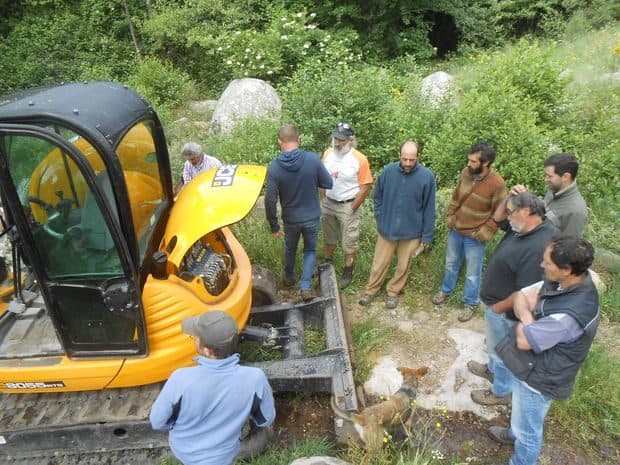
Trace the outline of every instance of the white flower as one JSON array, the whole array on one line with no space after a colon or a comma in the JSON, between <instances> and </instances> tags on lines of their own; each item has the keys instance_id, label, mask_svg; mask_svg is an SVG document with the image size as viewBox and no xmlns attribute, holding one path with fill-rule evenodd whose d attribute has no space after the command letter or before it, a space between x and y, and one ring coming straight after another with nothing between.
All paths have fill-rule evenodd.
<instances>
[{"instance_id":1,"label":"white flower","mask_svg":"<svg viewBox=\"0 0 620 465\"><path fill-rule=\"evenodd\" d=\"M295 15L299 18L303 16L303 12L299 12Z\"/></svg>"},{"instance_id":2,"label":"white flower","mask_svg":"<svg viewBox=\"0 0 620 465\"><path fill-rule=\"evenodd\" d=\"M316 17L316 13L310 13L310 18L312 18Z\"/></svg>"},{"instance_id":3,"label":"white flower","mask_svg":"<svg viewBox=\"0 0 620 465\"><path fill-rule=\"evenodd\" d=\"M250 51L249 47L248 49L247 47L245 50L245 53L249 53Z\"/></svg>"},{"instance_id":4,"label":"white flower","mask_svg":"<svg viewBox=\"0 0 620 465\"><path fill-rule=\"evenodd\" d=\"M305 27L308 29L315 29L317 26L314 24L310 24Z\"/></svg>"},{"instance_id":5,"label":"white flower","mask_svg":"<svg viewBox=\"0 0 620 465\"><path fill-rule=\"evenodd\" d=\"M273 74L273 72L274 71L270 70L268 71L267 72L268 76L269 75Z\"/></svg>"},{"instance_id":6,"label":"white flower","mask_svg":"<svg viewBox=\"0 0 620 465\"><path fill-rule=\"evenodd\" d=\"M261 64L259 68L262 69L264 69L265 65L263 64Z\"/></svg>"},{"instance_id":7,"label":"white flower","mask_svg":"<svg viewBox=\"0 0 620 465\"><path fill-rule=\"evenodd\" d=\"M306 49L310 48L311 44L308 42L306 42L303 46L304 49Z\"/></svg>"},{"instance_id":8,"label":"white flower","mask_svg":"<svg viewBox=\"0 0 620 465\"><path fill-rule=\"evenodd\" d=\"M262 59L262 55L259 54L255 56L256 60L260 60Z\"/></svg>"},{"instance_id":9,"label":"white flower","mask_svg":"<svg viewBox=\"0 0 620 465\"><path fill-rule=\"evenodd\" d=\"M282 22L283 20L283 22L287 20L287 18L286 17L282 17L281 20Z\"/></svg>"},{"instance_id":10,"label":"white flower","mask_svg":"<svg viewBox=\"0 0 620 465\"><path fill-rule=\"evenodd\" d=\"M222 51L223 49L221 46L217 48L217 51Z\"/></svg>"},{"instance_id":11,"label":"white flower","mask_svg":"<svg viewBox=\"0 0 620 465\"><path fill-rule=\"evenodd\" d=\"M226 63L228 65L232 65L232 60L227 60Z\"/></svg>"},{"instance_id":12,"label":"white flower","mask_svg":"<svg viewBox=\"0 0 620 465\"><path fill-rule=\"evenodd\" d=\"M281 35L281 40L287 40L288 36L287 38L287 35Z\"/></svg>"}]
</instances>

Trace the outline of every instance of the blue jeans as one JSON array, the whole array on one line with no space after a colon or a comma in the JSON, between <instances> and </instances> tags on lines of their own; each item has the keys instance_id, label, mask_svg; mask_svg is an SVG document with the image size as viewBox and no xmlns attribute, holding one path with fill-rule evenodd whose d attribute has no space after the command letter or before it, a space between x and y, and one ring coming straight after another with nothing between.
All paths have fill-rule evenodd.
<instances>
[{"instance_id":1,"label":"blue jeans","mask_svg":"<svg viewBox=\"0 0 620 465\"><path fill-rule=\"evenodd\" d=\"M512 375L509 370L495 352L496 345L506 337L510 332L514 330L515 322L507 318L501 313L495 313L489 305L485 310L486 333L486 340L487 350L489 357L489 370L493 372L494 376L492 391L496 396L505 396L511 391Z\"/></svg>"},{"instance_id":2,"label":"blue jeans","mask_svg":"<svg viewBox=\"0 0 620 465\"><path fill-rule=\"evenodd\" d=\"M542 446L544 420L551 404L551 398L534 390L511 374L512 382L512 405L511 424L509 432L515 439L514 453L509 461L509 465L536 465Z\"/></svg>"},{"instance_id":3,"label":"blue jeans","mask_svg":"<svg viewBox=\"0 0 620 465\"><path fill-rule=\"evenodd\" d=\"M297 248L300 236L302 236L304 246L302 272L299 284L300 290L310 290L312 286L312 277L316 261L316 247L320 221L321 220L318 219L303 223L284 223L284 259L285 265L284 269L285 275L288 279L293 280L295 275L295 263Z\"/></svg>"},{"instance_id":4,"label":"blue jeans","mask_svg":"<svg viewBox=\"0 0 620 465\"><path fill-rule=\"evenodd\" d=\"M463 300L466 305L479 306L479 291L481 278L482 266L486 244L459 233L452 228L449 232L446 250L445 265L445 272L441 288L442 292L449 295L454 291L463 259L465 257L466 265L466 275L464 285Z\"/></svg>"}]
</instances>

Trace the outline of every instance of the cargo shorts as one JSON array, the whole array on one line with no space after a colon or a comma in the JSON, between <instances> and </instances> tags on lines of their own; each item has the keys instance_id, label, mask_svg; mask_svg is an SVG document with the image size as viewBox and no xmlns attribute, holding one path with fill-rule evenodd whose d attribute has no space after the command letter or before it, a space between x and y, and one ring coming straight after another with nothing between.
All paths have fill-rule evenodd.
<instances>
[{"instance_id":1,"label":"cargo shorts","mask_svg":"<svg viewBox=\"0 0 620 465\"><path fill-rule=\"evenodd\" d=\"M354 212L351 207L352 201L339 202L326 197L321 202L322 210L322 225L325 245L337 245L339 242L345 254L349 254L357 252L360 230L361 207Z\"/></svg>"}]
</instances>

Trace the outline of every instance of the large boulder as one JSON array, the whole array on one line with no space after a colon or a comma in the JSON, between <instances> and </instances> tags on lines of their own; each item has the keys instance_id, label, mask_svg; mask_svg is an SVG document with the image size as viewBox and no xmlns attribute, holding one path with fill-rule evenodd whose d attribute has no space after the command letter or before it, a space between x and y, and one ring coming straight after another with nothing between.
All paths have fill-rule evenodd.
<instances>
[{"instance_id":1,"label":"large boulder","mask_svg":"<svg viewBox=\"0 0 620 465\"><path fill-rule=\"evenodd\" d=\"M439 104L451 93L455 78L446 72L438 71L424 78L421 83L420 90L422 97L430 104L434 106Z\"/></svg>"},{"instance_id":2,"label":"large boulder","mask_svg":"<svg viewBox=\"0 0 620 465\"><path fill-rule=\"evenodd\" d=\"M274 88L264 81L253 78L245 78L232 81L225 90L218 101L211 120L211 130L227 133L234 127L237 122L250 116L261 117L271 117L275 120L279 118L281 111L282 103Z\"/></svg>"},{"instance_id":3,"label":"large boulder","mask_svg":"<svg viewBox=\"0 0 620 465\"><path fill-rule=\"evenodd\" d=\"M349 463L344 461L337 458L325 456L316 456L314 457L303 457L295 460L289 465L352 465Z\"/></svg>"}]
</instances>

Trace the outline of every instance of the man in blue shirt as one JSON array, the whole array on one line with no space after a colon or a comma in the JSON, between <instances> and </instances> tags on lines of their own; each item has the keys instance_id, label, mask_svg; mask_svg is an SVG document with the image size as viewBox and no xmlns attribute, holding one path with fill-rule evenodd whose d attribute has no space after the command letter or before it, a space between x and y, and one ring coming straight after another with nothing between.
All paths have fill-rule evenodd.
<instances>
[{"instance_id":1,"label":"man in blue shirt","mask_svg":"<svg viewBox=\"0 0 620 465\"><path fill-rule=\"evenodd\" d=\"M406 141L401 145L399 161L388 164L377 180L374 192L374 208L378 231L375 253L368 282L359 304L368 305L379 291L385 279L394 251L397 255L398 263L393 276L387 285L386 308L393 309L397 307L400 293L406 283L412 256L419 247L425 248L430 246L434 235L435 219L435 200L436 186L434 174L428 169L418 163L418 144L413 141Z\"/></svg>"},{"instance_id":2,"label":"man in blue shirt","mask_svg":"<svg viewBox=\"0 0 620 465\"><path fill-rule=\"evenodd\" d=\"M334 185L331 176L320 160L317 154L299 149L300 137L297 128L289 123L281 127L278 134L278 142L282 151L275 160L270 163L268 168L265 201L266 214L272 233L276 237L281 237L282 233L277 218L277 202L279 198L284 226L284 285L288 287L295 284L295 259L300 236L303 236L304 250L302 270L299 286L302 299L309 300L313 297L312 290L312 278L316 261L316 246L320 222L321 212L318 188L329 189Z\"/></svg>"},{"instance_id":3,"label":"man in blue shirt","mask_svg":"<svg viewBox=\"0 0 620 465\"><path fill-rule=\"evenodd\" d=\"M168 430L170 447L175 456L185 465L231 465L243 445L240 441L243 426L250 418L258 428L256 433L261 439L257 441L255 436L248 440L258 442L264 449L271 435L270 426L275 418L274 398L265 374L259 368L239 366L239 355L234 352L238 339L238 331L235 321L223 311L209 311L197 317L186 318L182 323L182 330L194 338L199 356L195 359L197 366L181 368L172 373L153 405L150 415L152 427L158 430ZM254 450L248 452L257 453L261 451Z\"/></svg>"}]
</instances>

